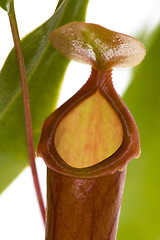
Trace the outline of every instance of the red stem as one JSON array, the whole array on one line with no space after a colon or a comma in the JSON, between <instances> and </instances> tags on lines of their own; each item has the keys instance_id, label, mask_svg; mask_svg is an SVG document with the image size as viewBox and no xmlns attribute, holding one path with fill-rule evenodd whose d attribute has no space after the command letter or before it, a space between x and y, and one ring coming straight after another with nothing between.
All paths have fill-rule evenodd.
<instances>
[{"instance_id":1,"label":"red stem","mask_svg":"<svg viewBox=\"0 0 160 240\"><path fill-rule=\"evenodd\" d=\"M29 96L26 73L24 60L21 47L20 40L17 23L15 14L14 5L12 1L11 2L11 6L10 11L8 15L9 15L10 24L14 43L15 47L15 50L17 58L18 65L20 76L22 89L23 97L25 120L26 131L27 143L29 159L30 164L34 183L35 188L39 205L44 223L45 221L45 210L41 192L38 177L37 171L35 163L35 155L33 139L32 128L31 112L30 107Z\"/></svg>"}]
</instances>

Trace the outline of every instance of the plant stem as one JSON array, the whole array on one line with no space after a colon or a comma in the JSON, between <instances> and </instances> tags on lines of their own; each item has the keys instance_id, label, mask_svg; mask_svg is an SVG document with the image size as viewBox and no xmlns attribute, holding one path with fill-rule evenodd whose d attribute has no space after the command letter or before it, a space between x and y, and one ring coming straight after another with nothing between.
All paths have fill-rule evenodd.
<instances>
[{"instance_id":1,"label":"plant stem","mask_svg":"<svg viewBox=\"0 0 160 240\"><path fill-rule=\"evenodd\" d=\"M23 97L24 108L25 118L26 134L28 151L29 159L30 164L34 183L35 188L39 205L44 223L45 221L45 210L41 192L38 177L37 171L35 163L35 155L33 139L32 127L31 112L30 108L29 95L27 83L27 78L26 73L24 60L21 47L20 40L17 23L15 14L14 5L14 4L11 0L10 10L8 14L12 33L17 59L21 82Z\"/></svg>"}]
</instances>

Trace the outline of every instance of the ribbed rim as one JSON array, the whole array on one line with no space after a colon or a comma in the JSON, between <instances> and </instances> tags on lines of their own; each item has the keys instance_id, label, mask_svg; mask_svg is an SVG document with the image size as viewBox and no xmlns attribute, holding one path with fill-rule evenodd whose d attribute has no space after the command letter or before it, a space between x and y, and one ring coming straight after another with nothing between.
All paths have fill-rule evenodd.
<instances>
[{"instance_id":1,"label":"ribbed rim","mask_svg":"<svg viewBox=\"0 0 160 240\"><path fill-rule=\"evenodd\" d=\"M112 70L101 72L93 69L90 77L86 84L71 98L47 118L43 126L40 141L37 150L37 155L43 158L48 168L59 173L72 177L81 178L92 178L99 177L114 173L117 171L121 171L125 168L129 161L136 157L138 157L140 153L140 147L139 136L136 124L133 118L128 109L118 95L115 90L112 84ZM61 157L58 153L55 146L54 140L57 127L61 120L67 113L84 100L95 93L98 88L102 95L108 102L112 107L117 114L121 122L123 129L124 134L122 143L118 149L111 156L92 166L83 168L77 168L69 166Z\"/></svg>"}]
</instances>

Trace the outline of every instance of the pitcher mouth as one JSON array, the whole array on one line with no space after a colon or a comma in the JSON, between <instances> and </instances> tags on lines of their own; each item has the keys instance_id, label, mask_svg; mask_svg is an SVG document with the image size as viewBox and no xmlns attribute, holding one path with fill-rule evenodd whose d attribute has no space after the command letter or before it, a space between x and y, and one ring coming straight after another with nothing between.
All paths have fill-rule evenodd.
<instances>
[{"instance_id":1,"label":"pitcher mouth","mask_svg":"<svg viewBox=\"0 0 160 240\"><path fill-rule=\"evenodd\" d=\"M59 108L53 113L48 117L44 123L39 144L37 150L37 155L43 158L48 168L56 172L67 176L79 178L93 178L115 173L117 171L122 171L126 166L130 160L139 156L140 152L140 147L139 136L136 124L132 116L127 108L116 92L113 86L111 74L112 74L112 70L108 70L103 72L93 69L91 75L89 79L86 83L78 92ZM74 108L83 101L97 92L98 89L100 93L104 97L116 113L122 125L123 131L123 137L122 142L117 150L110 156L95 164L91 166L80 168L74 167L67 164L57 151L55 141L55 136L57 128L64 117Z\"/></svg>"}]
</instances>

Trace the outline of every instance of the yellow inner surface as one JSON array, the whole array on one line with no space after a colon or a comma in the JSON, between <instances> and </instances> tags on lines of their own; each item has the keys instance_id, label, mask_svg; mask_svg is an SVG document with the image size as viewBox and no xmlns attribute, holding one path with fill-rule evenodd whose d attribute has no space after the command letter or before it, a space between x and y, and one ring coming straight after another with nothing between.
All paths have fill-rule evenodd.
<instances>
[{"instance_id":1,"label":"yellow inner surface","mask_svg":"<svg viewBox=\"0 0 160 240\"><path fill-rule=\"evenodd\" d=\"M59 154L64 161L69 165L73 167L80 168L87 167L95 164L101 161L110 156L118 149L122 142L123 138L123 130L122 125L116 113L109 104L103 96L102 97L98 90L96 93L85 100L78 105L65 116L61 121L57 128L55 135L55 142L56 148Z\"/></svg>"}]
</instances>

